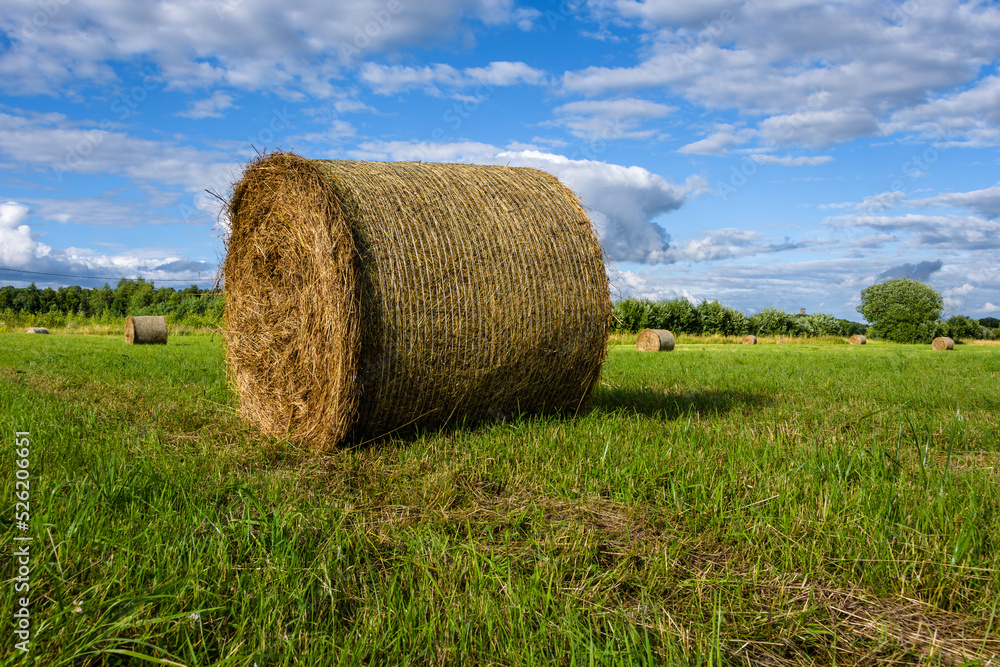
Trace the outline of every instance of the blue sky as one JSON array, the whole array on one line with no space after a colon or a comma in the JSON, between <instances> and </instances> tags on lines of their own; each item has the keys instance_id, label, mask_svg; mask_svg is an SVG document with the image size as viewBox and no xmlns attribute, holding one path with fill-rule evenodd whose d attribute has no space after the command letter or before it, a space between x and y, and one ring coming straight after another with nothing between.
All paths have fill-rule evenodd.
<instances>
[{"instance_id":1,"label":"blue sky","mask_svg":"<svg viewBox=\"0 0 1000 667\"><path fill-rule=\"evenodd\" d=\"M211 284L223 251L224 221L211 191L223 196L255 150L290 149L307 157L474 162L537 167L554 174L579 194L606 248L614 296L715 299L750 314L766 307L829 313L855 320L860 290L878 280L905 276L924 280L943 293L947 315L998 316L1000 307L1000 11L999 3L881 2L607 0L521 4L508 0L413 0L136 2L132 0L5 0L0 19L0 284L91 285L141 275L162 285Z\"/></svg>"}]
</instances>

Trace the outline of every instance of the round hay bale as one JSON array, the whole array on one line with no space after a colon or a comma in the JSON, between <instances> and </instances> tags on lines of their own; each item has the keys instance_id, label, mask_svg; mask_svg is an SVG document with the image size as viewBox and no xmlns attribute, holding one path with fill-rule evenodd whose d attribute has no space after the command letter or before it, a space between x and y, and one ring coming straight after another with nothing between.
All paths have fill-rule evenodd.
<instances>
[{"instance_id":1,"label":"round hay bale","mask_svg":"<svg viewBox=\"0 0 1000 667\"><path fill-rule=\"evenodd\" d=\"M848 340L849 344L854 345L864 345L868 342L865 336L860 334L853 334Z\"/></svg>"},{"instance_id":2,"label":"round hay bale","mask_svg":"<svg viewBox=\"0 0 1000 667\"><path fill-rule=\"evenodd\" d=\"M748 345L756 345L758 341L757 340L756 336L750 335L746 335L741 339L741 344Z\"/></svg>"},{"instance_id":3,"label":"round hay bale","mask_svg":"<svg viewBox=\"0 0 1000 667\"><path fill-rule=\"evenodd\" d=\"M50 334L49 329L42 327L29 327L25 329L25 333L32 334Z\"/></svg>"},{"instance_id":4,"label":"round hay bale","mask_svg":"<svg viewBox=\"0 0 1000 667\"><path fill-rule=\"evenodd\" d=\"M932 340L932 350L954 350L955 345L954 340L949 337L937 337Z\"/></svg>"},{"instance_id":5,"label":"round hay bale","mask_svg":"<svg viewBox=\"0 0 1000 667\"><path fill-rule=\"evenodd\" d=\"M668 330L661 330L645 329L638 334L637 338L636 349L642 351L672 351L675 346L675 336Z\"/></svg>"},{"instance_id":6,"label":"round hay bale","mask_svg":"<svg viewBox=\"0 0 1000 667\"><path fill-rule=\"evenodd\" d=\"M504 417L518 412L576 411L595 385L604 357L613 314L602 249L576 196L550 175L533 169L457 164L308 160L290 153L277 153L252 161L234 187L228 210L231 228L223 270L226 305L226 358L242 414L269 434L305 441L315 450L329 449L346 438L378 437L407 426Z\"/></svg>"},{"instance_id":7,"label":"round hay bale","mask_svg":"<svg viewBox=\"0 0 1000 667\"><path fill-rule=\"evenodd\" d=\"M168 335L167 325L164 316L130 316L126 318L125 331L125 343L130 344L166 344Z\"/></svg>"}]
</instances>

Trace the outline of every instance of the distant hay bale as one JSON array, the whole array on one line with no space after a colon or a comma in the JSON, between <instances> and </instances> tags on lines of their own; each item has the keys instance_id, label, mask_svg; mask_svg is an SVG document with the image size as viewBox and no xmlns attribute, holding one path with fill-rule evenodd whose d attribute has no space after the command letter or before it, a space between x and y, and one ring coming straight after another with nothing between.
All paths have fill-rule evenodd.
<instances>
[{"instance_id":1,"label":"distant hay bale","mask_svg":"<svg viewBox=\"0 0 1000 667\"><path fill-rule=\"evenodd\" d=\"M50 334L49 329L42 327L29 327L25 329L25 333L34 334Z\"/></svg>"},{"instance_id":2,"label":"distant hay bale","mask_svg":"<svg viewBox=\"0 0 1000 667\"><path fill-rule=\"evenodd\" d=\"M125 343L130 344L166 344L168 335L167 323L164 316L130 316L126 318L125 331Z\"/></svg>"},{"instance_id":3,"label":"distant hay bale","mask_svg":"<svg viewBox=\"0 0 1000 667\"><path fill-rule=\"evenodd\" d=\"M954 340L949 337L937 337L932 340L932 350L954 350L955 345Z\"/></svg>"},{"instance_id":4,"label":"distant hay bale","mask_svg":"<svg viewBox=\"0 0 1000 667\"><path fill-rule=\"evenodd\" d=\"M865 345L867 342L866 336L858 334L853 334L848 340L850 344L855 345Z\"/></svg>"},{"instance_id":5,"label":"distant hay bale","mask_svg":"<svg viewBox=\"0 0 1000 667\"><path fill-rule=\"evenodd\" d=\"M742 338L741 344L748 345L756 345L758 341L757 340L756 336L751 335L747 335Z\"/></svg>"},{"instance_id":6,"label":"distant hay bale","mask_svg":"<svg viewBox=\"0 0 1000 667\"><path fill-rule=\"evenodd\" d=\"M605 357L612 312L602 248L576 196L551 175L533 169L454 164L309 160L287 152L262 157L250 164L234 187L228 210L231 228L223 270L226 305L226 359L243 415L269 434L305 441L315 450L327 450L347 438L379 437L404 427L495 418L514 414L578 410L592 390Z\"/></svg>"},{"instance_id":7,"label":"distant hay bale","mask_svg":"<svg viewBox=\"0 0 1000 667\"><path fill-rule=\"evenodd\" d=\"M642 351L672 351L675 346L675 336L668 330L661 330L645 329L638 334L637 338L636 349Z\"/></svg>"}]
</instances>

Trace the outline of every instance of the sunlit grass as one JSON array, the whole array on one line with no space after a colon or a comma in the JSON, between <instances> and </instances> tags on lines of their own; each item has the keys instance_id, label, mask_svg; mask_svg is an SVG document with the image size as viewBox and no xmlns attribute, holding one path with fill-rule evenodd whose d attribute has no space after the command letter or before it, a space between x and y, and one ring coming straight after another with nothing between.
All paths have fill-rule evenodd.
<instances>
[{"instance_id":1,"label":"sunlit grass","mask_svg":"<svg viewBox=\"0 0 1000 667\"><path fill-rule=\"evenodd\" d=\"M1000 579L1000 396L1000 349L963 345L951 353L890 344L681 345L672 353L638 353L626 337L612 349L589 411L574 418L543 417L419 432L314 458L293 443L263 437L236 416L236 401L227 387L219 336L175 336L167 346L127 346L116 336L0 336L0 424L8 441L0 465L13 472L12 433L29 430L32 438L33 636L31 660L44 665L140 664L144 657L183 665L399 664L841 664L962 662L1000 653L996 632ZM20 664L9 632L0 638L2 664ZM4 557L4 604L13 609L12 561ZM11 500L3 513L6 537L13 536ZM4 498L13 498L13 473L3 475Z\"/></svg>"}]
</instances>

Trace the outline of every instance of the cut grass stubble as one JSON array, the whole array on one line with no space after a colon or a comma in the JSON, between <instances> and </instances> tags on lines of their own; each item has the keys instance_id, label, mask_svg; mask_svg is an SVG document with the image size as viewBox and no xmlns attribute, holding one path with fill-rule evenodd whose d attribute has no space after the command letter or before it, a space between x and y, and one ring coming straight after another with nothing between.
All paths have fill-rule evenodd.
<instances>
[{"instance_id":1,"label":"cut grass stubble","mask_svg":"<svg viewBox=\"0 0 1000 667\"><path fill-rule=\"evenodd\" d=\"M994 479L1000 462L996 350L983 345L940 356L925 346L686 346L681 354L647 355L622 347L612 349L588 413L576 419L539 418L408 433L317 459L292 443L261 436L236 416L235 401L226 388L219 338L188 336L163 346L126 346L119 338L17 336L18 344L0 347L0 426L32 432L32 533L36 538L34 658L44 665L113 664L143 656L185 665L318 664L872 664L952 663L998 655L996 602L1000 597L1000 500ZM5 635L3 657L13 655Z\"/></svg>"}]
</instances>

